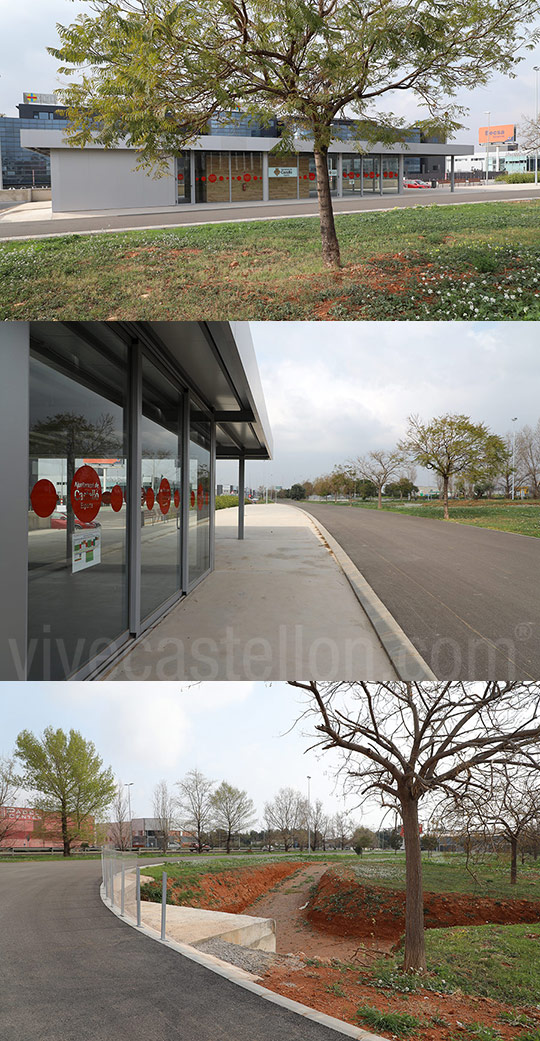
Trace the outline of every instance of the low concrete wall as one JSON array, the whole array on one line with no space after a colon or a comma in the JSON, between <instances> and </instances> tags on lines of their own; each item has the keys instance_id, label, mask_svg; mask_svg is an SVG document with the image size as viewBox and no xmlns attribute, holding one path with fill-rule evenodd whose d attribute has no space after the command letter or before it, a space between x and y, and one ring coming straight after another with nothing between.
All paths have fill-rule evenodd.
<instances>
[{"instance_id":1,"label":"low concrete wall","mask_svg":"<svg viewBox=\"0 0 540 1041\"><path fill-rule=\"evenodd\" d=\"M11 189L0 189L0 203L4 202L13 203L21 203L51 200L51 188L15 188Z\"/></svg>"},{"instance_id":2,"label":"low concrete wall","mask_svg":"<svg viewBox=\"0 0 540 1041\"><path fill-rule=\"evenodd\" d=\"M212 938L217 938L246 947L275 953L276 949L276 925L273 919L221 912L168 904L166 914L166 932L167 938L190 945ZM141 901L141 917L143 924L159 933L161 928L161 904L148 901ZM125 912L136 919L136 883L134 870L130 869L125 874ZM121 871L115 875L114 884L115 903L119 908L121 901ZM141 874L141 882L152 879Z\"/></svg>"}]
</instances>

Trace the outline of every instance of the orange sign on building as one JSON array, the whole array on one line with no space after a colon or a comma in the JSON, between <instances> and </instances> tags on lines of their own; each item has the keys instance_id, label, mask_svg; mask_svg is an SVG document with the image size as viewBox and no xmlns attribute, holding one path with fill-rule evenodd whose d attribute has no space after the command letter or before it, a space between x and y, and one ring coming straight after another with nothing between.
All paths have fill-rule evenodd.
<instances>
[{"instance_id":1,"label":"orange sign on building","mask_svg":"<svg viewBox=\"0 0 540 1041\"><path fill-rule=\"evenodd\" d=\"M506 125L485 126L479 128L479 144L491 143L497 144L505 144L515 140L516 129L515 125L508 124Z\"/></svg>"}]
</instances>

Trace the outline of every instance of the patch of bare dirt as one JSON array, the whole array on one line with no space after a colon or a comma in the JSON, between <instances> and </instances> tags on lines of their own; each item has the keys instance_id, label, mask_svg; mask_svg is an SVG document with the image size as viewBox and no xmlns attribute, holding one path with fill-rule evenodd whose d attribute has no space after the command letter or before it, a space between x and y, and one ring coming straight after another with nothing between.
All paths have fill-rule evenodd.
<instances>
[{"instance_id":1,"label":"patch of bare dirt","mask_svg":"<svg viewBox=\"0 0 540 1041\"><path fill-rule=\"evenodd\" d=\"M495 1029L504 1041L517 1041L525 1029L504 1021L510 1012L516 1018L519 1010L487 998L458 993L444 994L421 989L408 995L378 989L367 975L335 965L305 966L299 970L289 961L269 967L261 982L268 989L339 1019L362 1026L362 1021L355 1017L359 1007L366 1005L385 1013L406 1013L417 1017L422 1025L412 1035L416 1041L452 1041L461 1036L465 1039L472 1037L466 1027L478 1024ZM536 1026L540 1026L540 1012L526 1008L526 1015ZM391 1032L374 1030L386 1037L392 1037Z\"/></svg>"},{"instance_id":2,"label":"patch of bare dirt","mask_svg":"<svg viewBox=\"0 0 540 1041\"><path fill-rule=\"evenodd\" d=\"M324 873L310 899L305 916L319 929L338 936L396 943L405 930L405 891L361 884L355 872L330 868ZM462 893L436 893L424 892L424 920L426 928L452 927L457 925L504 924L540 921L540 903L521 899L494 899Z\"/></svg>"},{"instance_id":3,"label":"patch of bare dirt","mask_svg":"<svg viewBox=\"0 0 540 1041\"><path fill-rule=\"evenodd\" d=\"M294 873L299 865L293 862L282 862L254 868L249 867L226 871L216 874L209 873L201 875L197 882L197 889L190 895L189 904L193 906L231 913L248 913L247 908L259 896L267 892L271 887ZM182 895L185 891L185 883L177 881L172 877L167 884L169 903L186 903Z\"/></svg>"}]
</instances>

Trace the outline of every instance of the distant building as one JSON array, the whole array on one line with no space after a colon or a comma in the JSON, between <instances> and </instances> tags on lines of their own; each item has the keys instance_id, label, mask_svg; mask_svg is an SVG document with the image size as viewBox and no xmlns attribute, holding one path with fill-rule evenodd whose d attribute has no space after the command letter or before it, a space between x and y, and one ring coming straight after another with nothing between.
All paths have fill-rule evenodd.
<instances>
[{"instance_id":1,"label":"distant building","mask_svg":"<svg viewBox=\"0 0 540 1041\"><path fill-rule=\"evenodd\" d=\"M21 131L38 128L42 130L58 130L67 127L67 122L59 108L54 94L42 94L23 93L23 103L17 105L18 117L0 116L0 147L1 165L0 188L47 187L51 186L50 159L47 151L41 153L21 146Z\"/></svg>"},{"instance_id":2,"label":"distant building","mask_svg":"<svg viewBox=\"0 0 540 1041\"><path fill-rule=\"evenodd\" d=\"M62 849L62 842L60 832L60 815L48 815L39 810L29 807L0 807L0 820L5 821L6 817L11 823L6 835L0 842L0 848L31 849L35 850L55 848ZM84 831L87 836L86 840L92 845L95 839L94 830L94 817L90 817L84 827ZM72 848L80 847L83 841L82 837L72 843Z\"/></svg>"}]
</instances>

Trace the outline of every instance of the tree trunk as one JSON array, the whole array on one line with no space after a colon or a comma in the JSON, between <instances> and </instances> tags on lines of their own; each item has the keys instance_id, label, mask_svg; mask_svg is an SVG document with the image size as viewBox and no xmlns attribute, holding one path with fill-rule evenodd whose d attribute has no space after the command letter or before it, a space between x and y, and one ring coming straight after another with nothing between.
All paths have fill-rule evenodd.
<instances>
[{"instance_id":1,"label":"tree trunk","mask_svg":"<svg viewBox=\"0 0 540 1041\"><path fill-rule=\"evenodd\" d=\"M511 884L516 884L517 880L517 855L518 847L517 838L511 838L511 871L510 880Z\"/></svg>"},{"instance_id":2,"label":"tree trunk","mask_svg":"<svg viewBox=\"0 0 540 1041\"><path fill-rule=\"evenodd\" d=\"M341 265L339 243L336 235L332 202L328 169L328 148L320 145L314 152L317 180L317 187L322 245L322 254L324 262L328 267L339 269Z\"/></svg>"},{"instance_id":3,"label":"tree trunk","mask_svg":"<svg viewBox=\"0 0 540 1041\"><path fill-rule=\"evenodd\" d=\"M378 485L378 504L377 508L382 510L382 485Z\"/></svg>"},{"instance_id":4,"label":"tree trunk","mask_svg":"<svg viewBox=\"0 0 540 1041\"><path fill-rule=\"evenodd\" d=\"M226 845L226 854L230 854L231 834L230 829L227 834Z\"/></svg>"},{"instance_id":5,"label":"tree trunk","mask_svg":"<svg viewBox=\"0 0 540 1041\"><path fill-rule=\"evenodd\" d=\"M404 967L405 971L422 971L426 969L422 873L422 865L418 815L418 802L406 791L400 796L404 831L406 862L406 885L405 946Z\"/></svg>"},{"instance_id":6,"label":"tree trunk","mask_svg":"<svg viewBox=\"0 0 540 1041\"><path fill-rule=\"evenodd\" d=\"M71 852L70 848L71 842L68 832L68 822L67 813L63 808L61 811L61 826L63 845L63 857L69 857Z\"/></svg>"},{"instance_id":7,"label":"tree trunk","mask_svg":"<svg viewBox=\"0 0 540 1041\"><path fill-rule=\"evenodd\" d=\"M447 520L449 519L448 499L448 490L449 478L445 475L443 478L443 495L444 515L444 519Z\"/></svg>"}]
</instances>

